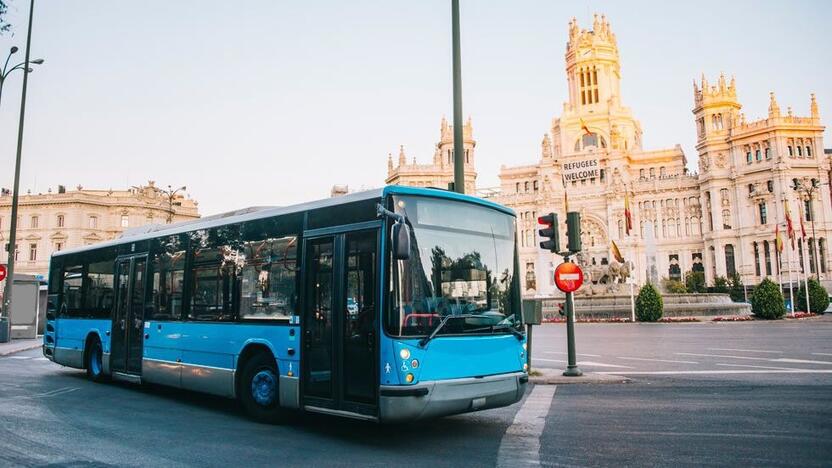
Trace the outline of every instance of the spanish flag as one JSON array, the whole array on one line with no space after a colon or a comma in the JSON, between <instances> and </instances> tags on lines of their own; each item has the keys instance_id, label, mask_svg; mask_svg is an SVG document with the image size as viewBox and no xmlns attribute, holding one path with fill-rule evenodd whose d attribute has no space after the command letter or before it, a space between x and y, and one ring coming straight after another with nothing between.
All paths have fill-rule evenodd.
<instances>
[{"instance_id":1,"label":"spanish flag","mask_svg":"<svg viewBox=\"0 0 832 468\"><path fill-rule=\"evenodd\" d=\"M804 217L803 204L799 202L799 215L801 232L801 236L805 241L806 236L806 232L804 222Z\"/></svg>"},{"instance_id":2,"label":"spanish flag","mask_svg":"<svg viewBox=\"0 0 832 468\"><path fill-rule=\"evenodd\" d=\"M630 208L629 193L625 193L624 204L625 228L626 235L629 236L632 229L632 214Z\"/></svg>"},{"instance_id":3,"label":"spanish flag","mask_svg":"<svg viewBox=\"0 0 832 468\"><path fill-rule=\"evenodd\" d=\"M779 224L777 224L775 228L775 243L776 249L778 253L782 253L783 249L783 241L779 231Z\"/></svg>"},{"instance_id":4,"label":"spanish flag","mask_svg":"<svg viewBox=\"0 0 832 468\"><path fill-rule=\"evenodd\" d=\"M793 251L795 248L795 232L793 227L793 223L791 217L790 208L790 204L787 199L785 202L785 218L787 226L787 236L790 238Z\"/></svg>"},{"instance_id":5,"label":"spanish flag","mask_svg":"<svg viewBox=\"0 0 832 468\"><path fill-rule=\"evenodd\" d=\"M617 245L614 241L611 241L611 246L612 254L616 261L620 263L624 263L625 261Z\"/></svg>"},{"instance_id":6,"label":"spanish flag","mask_svg":"<svg viewBox=\"0 0 832 468\"><path fill-rule=\"evenodd\" d=\"M585 133L587 135L592 135L592 133L583 119L584 118L579 118L581 128Z\"/></svg>"}]
</instances>

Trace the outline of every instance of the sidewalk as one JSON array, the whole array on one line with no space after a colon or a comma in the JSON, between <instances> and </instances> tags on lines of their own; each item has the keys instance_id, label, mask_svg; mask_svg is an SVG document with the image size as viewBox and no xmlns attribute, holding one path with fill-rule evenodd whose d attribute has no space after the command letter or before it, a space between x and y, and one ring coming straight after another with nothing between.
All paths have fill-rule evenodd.
<instances>
[{"instance_id":1,"label":"sidewalk","mask_svg":"<svg viewBox=\"0 0 832 468\"><path fill-rule=\"evenodd\" d=\"M7 343L0 343L0 356L4 356L32 349L40 348L43 342L42 336L35 339L14 339Z\"/></svg>"},{"instance_id":2,"label":"sidewalk","mask_svg":"<svg viewBox=\"0 0 832 468\"><path fill-rule=\"evenodd\" d=\"M546 368L540 368L538 367L533 370L540 373L541 375L530 376L530 382L539 385L585 384L607 384L628 383L630 379L622 376L584 372L583 376L575 377L566 377L562 375L563 370L558 370Z\"/></svg>"}]
</instances>

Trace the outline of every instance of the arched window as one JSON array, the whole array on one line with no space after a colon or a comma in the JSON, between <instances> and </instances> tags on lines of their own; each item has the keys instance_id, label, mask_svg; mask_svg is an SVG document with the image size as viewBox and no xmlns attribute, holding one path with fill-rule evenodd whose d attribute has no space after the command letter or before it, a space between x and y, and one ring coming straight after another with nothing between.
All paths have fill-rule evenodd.
<instances>
[{"instance_id":1,"label":"arched window","mask_svg":"<svg viewBox=\"0 0 832 468\"><path fill-rule=\"evenodd\" d=\"M649 172L650 178L655 178L655 168L650 167Z\"/></svg>"},{"instance_id":2,"label":"arched window","mask_svg":"<svg viewBox=\"0 0 832 468\"><path fill-rule=\"evenodd\" d=\"M771 158L771 151L770 147L766 147L764 151L765 158L766 160L770 160Z\"/></svg>"},{"instance_id":3,"label":"arched window","mask_svg":"<svg viewBox=\"0 0 832 468\"><path fill-rule=\"evenodd\" d=\"M809 238L808 243L809 264L811 273L816 273L815 256L815 242L813 238Z\"/></svg>"},{"instance_id":4,"label":"arched window","mask_svg":"<svg viewBox=\"0 0 832 468\"><path fill-rule=\"evenodd\" d=\"M772 274L771 259L770 245L768 240L763 241L763 245L765 265L765 272L766 276L770 276Z\"/></svg>"},{"instance_id":5,"label":"arched window","mask_svg":"<svg viewBox=\"0 0 832 468\"><path fill-rule=\"evenodd\" d=\"M520 184L518 181L516 184L516 192L519 193L520 191Z\"/></svg>"},{"instance_id":6,"label":"arched window","mask_svg":"<svg viewBox=\"0 0 832 468\"><path fill-rule=\"evenodd\" d=\"M539 190L538 180L534 180L533 183L533 191L536 192Z\"/></svg>"},{"instance_id":7,"label":"arched window","mask_svg":"<svg viewBox=\"0 0 832 468\"><path fill-rule=\"evenodd\" d=\"M577 140L575 144L575 151L579 151L590 148L606 148L607 146L606 141L604 137L598 134L593 132L588 134L584 132L580 139Z\"/></svg>"},{"instance_id":8,"label":"arched window","mask_svg":"<svg viewBox=\"0 0 832 468\"><path fill-rule=\"evenodd\" d=\"M60 228L64 227L65 222L65 218L64 215L57 215L56 222L56 227Z\"/></svg>"},{"instance_id":9,"label":"arched window","mask_svg":"<svg viewBox=\"0 0 832 468\"><path fill-rule=\"evenodd\" d=\"M812 153L811 148L810 146L806 146L805 149L807 158L811 158L812 157Z\"/></svg>"},{"instance_id":10,"label":"arched window","mask_svg":"<svg viewBox=\"0 0 832 468\"><path fill-rule=\"evenodd\" d=\"M685 218L685 236L690 236L691 234L691 227L690 218Z\"/></svg>"},{"instance_id":11,"label":"arched window","mask_svg":"<svg viewBox=\"0 0 832 468\"><path fill-rule=\"evenodd\" d=\"M643 179L645 178L645 171L644 169L640 169L639 174L640 178Z\"/></svg>"},{"instance_id":12,"label":"arched window","mask_svg":"<svg viewBox=\"0 0 832 468\"><path fill-rule=\"evenodd\" d=\"M765 201L758 204L759 210L760 223L763 224L767 224L767 209Z\"/></svg>"},{"instance_id":13,"label":"arched window","mask_svg":"<svg viewBox=\"0 0 832 468\"><path fill-rule=\"evenodd\" d=\"M825 248L825 241L822 237L818 241L819 258L820 266L820 271L825 274L826 271Z\"/></svg>"},{"instance_id":14,"label":"arched window","mask_svg":"<svg viewBox=\"0 0 832 468\"><path fill-rule=\"evenodd\" d=\"M726 271L727 276L730 277L734 276L736 273L735 261L734 256L734 248L732 244L726 244L724 250L725 255Z\"/></svg>"},{"instance_id":15,"label":"arched window","mask_svg":"<svg viewBox=\"0 0 832 468\"><path fill-rule=\"evenodd\" d=\"M803 156L803 151L801 146L797 146L797 156L802 158Z\"/></svg>"},{"instance_id":16,"label":"arched window","mask_svg":"<svg viewBox=\"0 0 832 468\"><path fill-rule=\"evenodd\" d=\"M691 234L692 236L696 236L701 235L701 226L699 218L695 217L691 217Z\"/></svg>"},{"instance_id":17,"label":"arched window","mask_svg":"<svg viewBox=\"0 0 832 468\"><path fill-rule=\"evenodd\" d=\"M755 151L755 158L758 162L762 160L762 156L761 151L759 148L756 148Z\"/></svg>"},{"instance_id":18,"label":"arched window","mask_svg":"<svg viewBox=\"0 0 832 468\"><path fill-rule=\"evenodd\" d=\"M732 229L731 218L731 214L730 210L726 209L722 210L722 215L723 229L728 230Z\"/></svg>"},{"instance_id":19,"label":"arched window","mask_svg":"<svg viewBox=\"0 0 832 468\"><path fill-rule=\"evenodd\" d=\"M758 243L756 241L752 243L752 244L754 255L754 257L755 275L759 277L761 275L760 256Z\"/></svg>"},{"instance_id":20,"label":"arched window","mask_svg":"<svg viewBox=\"0 0 832 468\"><path fill-rule=\"evenodd\" d=\"M767 190L769 193L773 193L774 189L774 185L772 180L768 180L767 183Z\"/></svg>"},{"instance_id":21,"label":"arched window","mask_svg":"<svg viewBox=\"0 0 832 468\"><path fill-rule=\"evenodd\" d=\"M527 181L525 182L524 183L524 188L525 192L528 192L529 190L529 182Z\"/></svg>"}]
</instances>

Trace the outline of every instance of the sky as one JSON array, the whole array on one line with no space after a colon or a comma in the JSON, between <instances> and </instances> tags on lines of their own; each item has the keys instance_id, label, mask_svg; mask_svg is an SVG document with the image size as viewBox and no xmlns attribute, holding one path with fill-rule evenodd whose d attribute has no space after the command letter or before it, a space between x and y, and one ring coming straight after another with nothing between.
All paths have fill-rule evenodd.
<instances>
[{"instance_id":1,"label":"sky","mask_svg":"<svg viewBox=\"0 0 832 468\"><path fill-rule=\"evenodd\" d=\"M283 205L325 198L334 184L348 184L351 190L383 186L388 155L404 145L409 160L431 161L442 116L452 117L450 1L277 1L147 0L140 2L104 0L36 1L31 57L46 59L30 76L21 179L22 191L45 192L58 186L120 189L154 180L158 186L186 186L204 215L250 206ZM766 116L769 91L775 91L783 112L791 105L796 115L808 115L810 92L817 95L823 121L832 116L832 38L827 31L832 1L717 1L461 0L463 113L473 119L479 187L497 186L500 166L530 164L539 160L541 139L567 99L564 56L569 18L576 17L582 28L591 27L592 12L605 13L619 42L622 72L622 100L642 123L645 150L683 145L690 169L696 168L692 81L703 73L714 83L720 72L736 77L739 98L749 121ZM0 105L0 186L12 187L22 73L8 77ZM0 52L19 45L18 59L22 61L29 1L8 0L12 31L0 37ZM825 147L832 147L828 130Z\"/></svg>"}]
</instances>

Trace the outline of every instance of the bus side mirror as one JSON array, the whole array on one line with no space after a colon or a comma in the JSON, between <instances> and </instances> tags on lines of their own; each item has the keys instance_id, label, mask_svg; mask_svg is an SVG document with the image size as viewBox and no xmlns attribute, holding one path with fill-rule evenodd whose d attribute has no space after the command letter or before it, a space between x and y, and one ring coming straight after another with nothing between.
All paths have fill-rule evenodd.
<instances>
[{"instance_id":1,"label":"bus side mirror","mask_svg":"<svg viewBox=\"0 0 832 468\"><path fill-rule=\"evenodd\" d=\"M410 230L409 226L402 222L396 222L392 227L392 246L394 258L397 260L406 260L410 258Z\"/></svg>"}]
</instances>

